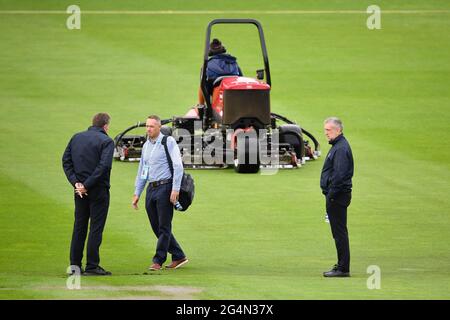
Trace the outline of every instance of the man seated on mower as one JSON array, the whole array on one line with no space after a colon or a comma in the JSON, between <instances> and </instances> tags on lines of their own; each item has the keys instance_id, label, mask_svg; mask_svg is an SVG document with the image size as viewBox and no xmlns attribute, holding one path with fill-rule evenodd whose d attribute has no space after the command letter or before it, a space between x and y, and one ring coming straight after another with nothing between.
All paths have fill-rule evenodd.
<instances>
[{"instance_id":1,"label":"man seated on mower","mask_svg":"<svg viewBox=\"0 0 450 320\"><path fill-rule=\"evenodd\" d=\"M210 44L209 56L206 73L206 83L207 91L209 96L214 94L214 87L218 86L219 83L214 83L217 78L225 76L243 76L242 72L237 62L237 58L231 55L226 53L226 50L219 39L214 39ZM189 110L185 116L185 117L196 118L199 116L198 107L205 105L205 98L201 89L199 87L198 96L198 104Z\"/></svg>"}]
</instances>

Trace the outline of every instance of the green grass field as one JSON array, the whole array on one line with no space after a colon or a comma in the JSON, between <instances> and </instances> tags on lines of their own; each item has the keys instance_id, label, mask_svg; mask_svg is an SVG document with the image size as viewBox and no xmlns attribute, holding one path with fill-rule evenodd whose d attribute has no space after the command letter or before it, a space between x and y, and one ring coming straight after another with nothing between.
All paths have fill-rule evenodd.
<instances>
[{"instance_id":1,"label":"green grass field","mask_svg":"<svg viewBox=\"0 0 450 320\"><path fill-rule=\"evenodd\" d=\"M450 2L438 1L376 1L382 11L382 30L367 30L365 9L375 1L237 1L217 3L170 1L109 2L88 0L76 2L82 9L81 30L66 29L67 14L10 12L14 10L65 10L73 1L0 1L0 254L0 299L160 298L165 299L450 299L450 141L447 136L450 120ZM354 195L349 211L349 226L352 263L352 279L324 279L321 274L335 263L335 249L328 223L324 223L324 201L318 184L324 157L297 170L284 170L273 176L235 174L233 170L190 171L196 182L196 200L188 213L175 215L174 232L191 261L183 269L146 274L156 243L143 207L136 213L130 206L137 164L113 162L111 204L101 249L101 265L114 273L110 278L81 278L81 290L66 289L66 273L73 220L73 195L61 167L61 156L71 135L88 127L93 113L108 112L112 117L110 136L153 113L165 118L183 114L196 100L206 25L214 18L257 18L264 27L272 74L271 110L294 119L320 139L323 155L329 150L322 131L323 119L334 114L342 118L355 158ZM245 74L251 74L262 65L256 32L252 27L214 28L230 53L237 56ZM369 290L366 284L370 264L381 267L381 290ZM126 10L175 10L173 14L117 14ZM83 14L83 10L113 10L116 14ZM218 13L185 12L217 9ZM331 11L306 13L298 10ZM338 10L360 10L357 14Z\"/></svg>"}]
</instances>

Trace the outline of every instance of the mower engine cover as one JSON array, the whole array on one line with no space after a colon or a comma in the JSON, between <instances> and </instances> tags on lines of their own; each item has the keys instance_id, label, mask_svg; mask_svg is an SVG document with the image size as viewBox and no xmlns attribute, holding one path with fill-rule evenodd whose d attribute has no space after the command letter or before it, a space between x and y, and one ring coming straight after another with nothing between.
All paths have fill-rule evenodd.
<instances>
[{"instance_id":1,"label":"mower engine cover","mask_svg":"<svg viewBox=\"0 0 450 320\"><path fill-rule=\"evenodd\" d=\"M223 124L230 125L236 124L239 119L252 118L257 119L262 125L266 125L270 124L270 86L267 84L252 78L233 76L222 78L219 86L214 89L218 91L214 96L212 107L214 111L222 117Z\"/></svg>"}]
</instances>

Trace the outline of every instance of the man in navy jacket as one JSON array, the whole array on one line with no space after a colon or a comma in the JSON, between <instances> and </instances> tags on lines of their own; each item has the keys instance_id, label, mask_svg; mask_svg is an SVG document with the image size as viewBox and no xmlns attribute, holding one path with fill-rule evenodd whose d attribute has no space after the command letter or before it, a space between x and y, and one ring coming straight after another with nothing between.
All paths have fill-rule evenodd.
<instances>
[{"instance_id":1,"label":"man in navy jacket","mask_svg":"<svg viewBox=\"0 0 450 320\"><path fill-rule=\"evenodd\" d=\"M90 227L87 245L87 261L85 275L108 275L112 274L99 266L100 259L99 250L102 240L102 235L106 221L109 205L110 174L114 149L114 141L106 134L109 128L110 116L105 113L100 113L94 116L91 127L86 131L75 134L68 144L62 159L63 168L68 180L74 188L75 194L75 219L70 252L70 260L72 273L77 273L77 269L82 272L82 261L88 226L90 219Z\"/></svg>"},{"instance_id":2,"label":"man in navy jacket","mask_svg":"<svg viewBox=\"0 0 450 320\"><path fill-rule=\"evenodd\" d=\"M327 139L332 146L325 160L321 175L320 184L322 191L326 198L326 209L337 251L338 263L329 271L324 273L325 277L350 277L350 254L347 224L347 208L351 203L352 180L354 169L352 151L348 142L343 134L343 128L342 121L335 117L330 117L324 121L324 128Z\"/></svg>"}]
</instances>

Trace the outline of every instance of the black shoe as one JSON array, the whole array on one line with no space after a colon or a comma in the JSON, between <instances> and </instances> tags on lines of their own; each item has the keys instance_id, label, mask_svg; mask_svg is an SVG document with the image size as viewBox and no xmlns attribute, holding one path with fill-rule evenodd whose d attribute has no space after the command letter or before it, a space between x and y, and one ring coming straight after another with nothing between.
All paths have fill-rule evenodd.
<instances>
[{"instance_id":1,"label":"black shoe","mask_svg":"<svg viewBox=\"0 0 450 320\"><path fill-rule=\"evenodd\" d=\"M102 267L98 266L96 268L92 269L86 269L83 275L90 276L108 276L112 274L112 273L103 269Z\"/></svg>"},{"instance_id":2,"label":"black shoe","mask_svg":"<svg viewBox=\"0 0 450 320\"><path fill-rule=\"evenodd\" d=\"M323 273L323 276L326 277L350 277L350 273L348 271L344 271L340 269L339 269L338 265L334 265L334 267L329 271Z\"/></svg>"}]
</instances>

